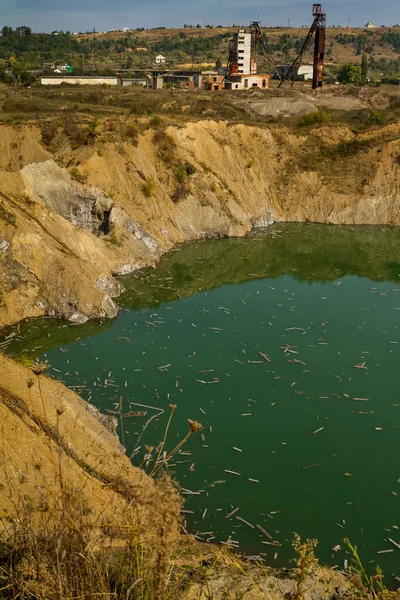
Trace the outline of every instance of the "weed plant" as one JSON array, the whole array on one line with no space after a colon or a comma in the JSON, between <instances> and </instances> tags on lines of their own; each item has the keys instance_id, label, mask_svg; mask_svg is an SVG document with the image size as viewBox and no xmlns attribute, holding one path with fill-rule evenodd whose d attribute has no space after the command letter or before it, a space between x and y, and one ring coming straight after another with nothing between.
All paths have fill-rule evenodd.
<instances>
[{"instance_id":1,"label":"weed plant","mask_svg":"<svg viewBox=\"0 0 400 600\"><path fill-rule=\"evenodd\" d=\"M148 178L146 182L142 184L142 191L144 195L148 198L152 197L154 193L155 188L155 184L154 180L152 177Z\"/></svg>"}]
</instances>

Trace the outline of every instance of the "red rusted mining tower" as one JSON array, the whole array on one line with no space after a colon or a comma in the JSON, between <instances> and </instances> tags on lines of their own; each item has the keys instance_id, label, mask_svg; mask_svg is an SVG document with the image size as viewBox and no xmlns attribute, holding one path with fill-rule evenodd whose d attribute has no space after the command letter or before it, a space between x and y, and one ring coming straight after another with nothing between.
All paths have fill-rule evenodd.
<instances>
[{"instance_id":1,"label":"red rusted mining tower","mask_svg":"<svg viewBox=\"0 0 400 600\"><path fill-rule=\"evenodd\" d=\"M325 49L326 37L326 15L323 11L322 4L313 4L313 14L316 25L315 32L314 62L313 65L313 81L312 86L314 90L318 87L322 87L323 81L323 73Z\"/></svg>"},{"instance_id":2,"label":"red rusted mining tower","mask_svg":"<svg viewBox=\"0 0 400 600\"><path fill-rule=\"evenodd\" d=\"M313 4L313 13L314 19L300 52L286 73L282 78L278 88L288 79L292 79L292 87L297 78L299 67L300 67L305 54L311 42L312 37L315 32L314 62L313 67L313 88L322 87L323 81L323 72L326 36L326 15L321 4Z\"/></svg>"}]
</instances>

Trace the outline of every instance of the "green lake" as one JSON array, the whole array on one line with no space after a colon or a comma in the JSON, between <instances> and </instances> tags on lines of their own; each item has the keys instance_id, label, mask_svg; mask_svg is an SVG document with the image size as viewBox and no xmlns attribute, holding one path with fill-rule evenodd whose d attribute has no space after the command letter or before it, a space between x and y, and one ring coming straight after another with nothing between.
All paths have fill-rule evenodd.
<instances>
[{"instance_id":1,"label":"green lake","mask_svg":"<svg viewBox=\"0 0 400 600\"><path fill-rule=\"evenodd\" d=\"M124 412L143 410L146 416L123 418L124 443L131 456L145 423L154 416L139 442L139 450L132 459L138 466L144 458L144 444L155 445L162 439L169 414L169 403L177 404L166 448L170 449L188 432L187 418L202 422L204 430L193 435L173 462L172 472L184 490L187 528L201 539L216 542L232 539L246 555L261 555L269 564L290 565L292 532L319 539L317 554L322 563L342 567L347 556L343 537L357 545L365 565L374 570L379 563L393 585L400 573L400 476L400 284L400 230L377 227L351 227L287 224L274 226L243 239L212 240L188 244L165 256L156 269L140 271L122 280L127 290L119 302L122 310L115 321L74 326L46 319L29 321L2 333L0 344L9 336L8 353L49 360L50 374L74 388L103 411L116 411L121 397Z\"/></svg>"}]
</instances>

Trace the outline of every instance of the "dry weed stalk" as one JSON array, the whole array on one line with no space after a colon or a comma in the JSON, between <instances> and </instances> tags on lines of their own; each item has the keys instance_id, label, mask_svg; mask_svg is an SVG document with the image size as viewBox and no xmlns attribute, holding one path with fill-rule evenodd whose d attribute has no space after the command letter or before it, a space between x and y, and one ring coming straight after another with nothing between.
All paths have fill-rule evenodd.
<instances>
[{"instance_id":1,"label":"dry weed stalk","mask_svg":"<svg viewBox=\"0 0 400 600\"><path fill-rule=\"evenodd\" d=\"M353 545L348 538L344 538L344 541L347 546L351 556L349 571L352 583L354 584L357 596L363 598L371 598L374 600L396 597L395 593L391 594L384 584L384 575L382 570L377 564L375 575L369 575L364 566L358 551L357 546Z\"/></svg>"},{"instance_id":2,"label":"dry weed stalk","mask_svg":"<svg viewBox=\"0 0 400 600\"><path fill-rule=\"evenodd\" d=\"M296 600L303 600L305 591L305 582L308 576L312 574L318 563L318 559L314 556L314 551L318 543L318 541L314 539L307 539L303 544L300 537L297 533L294 533L294 538L292 545L297 554L296 558L294 559L296 564L296 579L297 585L296 596Z\"/></svg>"},{"instance_id":3,"label":"dry weed stalk","mask_svg":"<svg viewBox=\"0 0 400 600\"><path fill-rule=\"evenodd\" d=\"M203 430L203 426L199 422L188 419L189 427L189 431L171 451L162 453L164 449L173 413L176 409L176 405L170 405L171 412L167 424L163 440L159 447L157 458L151 471L150 476L154 477L163 466L168 467L169 462L180 450L188 440L192 434Z\"/></svg>"}]
</instances>

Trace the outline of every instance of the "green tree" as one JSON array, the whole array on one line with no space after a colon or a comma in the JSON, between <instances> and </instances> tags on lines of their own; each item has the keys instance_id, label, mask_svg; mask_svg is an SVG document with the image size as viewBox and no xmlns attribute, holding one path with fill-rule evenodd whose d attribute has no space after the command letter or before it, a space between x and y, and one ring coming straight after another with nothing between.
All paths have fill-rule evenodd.
<instances>
[{"instance_id":1,"label":"green tree","mask_svg":"<svg viewBox=\"0 0 400 600\"><path fill-rule=\"evenodd\" d=\"M365 81L368 76L368 67L369 69L368 60L366 54L363 54L362 56L361 71L361 76L363 81Z\"/></svg>"},{"instance_id":2,"label":"green tree","mask_svg":"<svg viewBox=\"0 0 400 600\"><path fill-rule=\"evenodd\" d=\"M13 31L12 27L4 26L1 31L3 37L6 37L12 35Z\"/></svg>"},{"instance_id":3,"label":"green tree","mask_svg":"<svg viewBox=\"0 0 400 600\"><path fill-rule=\"evenodd\" d=\"M361 80L361 68L356 66L352 64L345 64L338 68L337 77L339 82L345 84L353 83L358 84Z\"/></svg>"}]
</instances>

